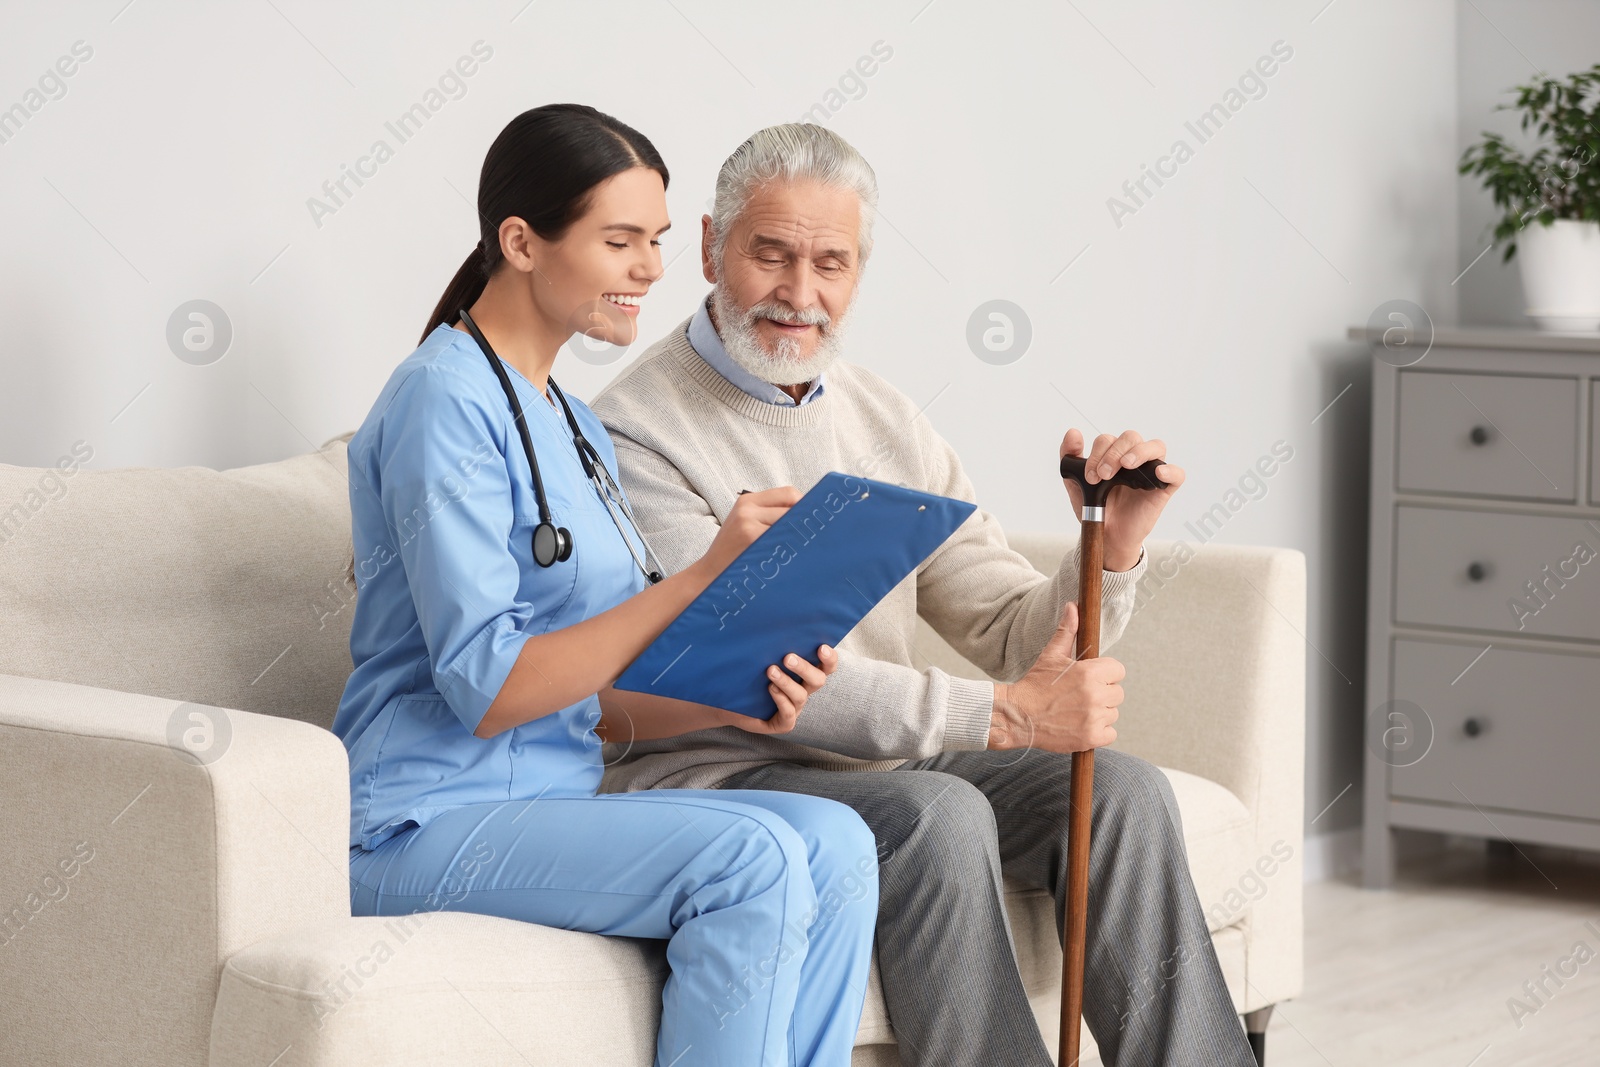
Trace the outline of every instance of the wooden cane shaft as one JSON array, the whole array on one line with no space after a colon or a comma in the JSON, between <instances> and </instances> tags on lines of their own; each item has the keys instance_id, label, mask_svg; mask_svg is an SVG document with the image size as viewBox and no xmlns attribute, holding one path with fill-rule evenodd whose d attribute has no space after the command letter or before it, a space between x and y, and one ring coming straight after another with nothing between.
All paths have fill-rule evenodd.
<instances>
[{"instance_id":1,"label":"wooden cane shaft","mask_svg":"<svg viewBox=\"0 0 1600 1067\"><path fill-rule=\"evenodd\" d=\"M1072 753L1068 834L1068 874L1064 921L1063 973L1059 1067L1075 1067L1079 1064L1087 921L1087 899L1094 762L1094 750ZM1103 523L1091 520L1082 524L1079 612L1076 646L1078 659L1097 657L1101 609L1101 580L1103 561Z\"/></svg>"},{"instance_id":2,"label":"wooden cane shaft","mask_svg":"<svg viewBox=\"0 0 1600 1067\"><path fill-rule=\"evenodd\" d=\"M1101 583L1103 564L1103 523L1095 521L1082 524L1082 537L1080 576L1079 615L1076 645L1078 658L1092 658L1098 656L1098 644L1101 616Z\"/></svg>"}]
</instances>

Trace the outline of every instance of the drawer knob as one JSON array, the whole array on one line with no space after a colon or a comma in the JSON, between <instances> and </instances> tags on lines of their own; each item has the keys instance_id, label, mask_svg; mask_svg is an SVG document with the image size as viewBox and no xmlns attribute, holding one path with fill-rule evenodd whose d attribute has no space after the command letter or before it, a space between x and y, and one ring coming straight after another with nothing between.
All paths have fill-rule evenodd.
<instances>
[{"instance_id":1,"label":"drawer knob","mask_svg":"<svg viewBox=\"0 0 1600 1067\"><path fill-rule=\"evenodd\" d=\"M1473 582L1481 582L1488 576L1488 568L1482 563L1474 561L1467 567L1467 576Z\"/></svg>"},{"instance_id":2,"label":"drawer knob","mask_svg":"<svg viewBox=\"0 0 1600 1067\"><path fill-rule=\"evenodd\" d=\"M1486 725L1479 719L1475 717L1468 717L1463 724L1463 731L1469 737L1476 737L1483 733Z\"/></svg>"},{"instance_id":3,"label":"drawer knob","mask_svg":"<svg viewBox=\"0 0 1600 1067\"><path fill-rule=\"evenodd\" d=\"M1489 441L1490 435L1489 430L1483 426L1479 425L1473 427L1470 432L1469 437L1473 444L1482 446Z\"/></svg>"}]
</instances>

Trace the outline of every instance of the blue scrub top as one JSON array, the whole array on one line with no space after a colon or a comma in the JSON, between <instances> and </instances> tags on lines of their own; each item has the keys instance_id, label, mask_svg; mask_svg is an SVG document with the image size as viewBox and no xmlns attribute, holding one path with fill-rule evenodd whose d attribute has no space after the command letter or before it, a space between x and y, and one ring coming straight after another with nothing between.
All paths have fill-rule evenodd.
<instances>
[{"instance_id":1,"label":"blue scrub top","mask_svg":"<svg viewBox=\"0 0 1600 1067\"><path fill-rule=\"evenodd\" d=\"M544 569L532 560L531 538L540 517L529 467L504 390L472 336L442 323L396 368L347 448L357 594L350 648L354 666L332 726L349 753L351 776L351 843L369 849L460 804L595 795L603 769L595 727L601 714L595 695L486 740L472 734L511 670L528 635L561 629L614 607L646 585L596 489L584 474L564 413L509 363L504 365L522 406L555 523L570 530L575 545L570 559ZM569 395L579 426L616 476L613 444L590 408Z\"/></svg>"}]
</instances>

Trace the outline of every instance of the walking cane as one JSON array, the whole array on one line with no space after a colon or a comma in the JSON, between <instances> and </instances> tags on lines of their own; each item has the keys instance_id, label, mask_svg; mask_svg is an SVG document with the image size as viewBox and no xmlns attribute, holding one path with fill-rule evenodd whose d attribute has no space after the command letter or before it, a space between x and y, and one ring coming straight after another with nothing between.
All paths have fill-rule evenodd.
<instances>
[{"instance_id":1,"label":"walking cane","mask_svg":"<svg viewBox=\"0 0 1600 1067\"><path fill-rule=\"evenodd\" d=\"M1067 897L1065 904L1063 971L1059 1067L1078 1067L1083 994L1094 755L1093 748L1072 754L1071 763ZM1154 470L1166 460L1155 458L1133 468L1121 468L1109 479L1088 484L1084 476L1086 458L1066 455L1060 461L1061 477L1076 481L1083 493L1076 656L1080 659L1097 657L1100 628L1104 501L1110 488L1119 485L1142 490L1164 489L1168 484L1157 477Z\"/></svg>"}]
</instances>

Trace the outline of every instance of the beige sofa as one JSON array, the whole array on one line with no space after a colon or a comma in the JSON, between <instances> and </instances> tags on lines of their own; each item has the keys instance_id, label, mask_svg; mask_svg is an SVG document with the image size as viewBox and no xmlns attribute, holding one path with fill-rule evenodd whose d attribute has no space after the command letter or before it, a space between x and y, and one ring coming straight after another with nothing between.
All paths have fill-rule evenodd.
<instances>
[{"instance_id":1,"label":"beige sofa","mask_svg":"<svg viewBox=\"0 0 1600 1067\"><path fill-rule=\"evenodd\" d=\"M400 918L350 917L347 868L348 788L346 752L328 728L348 672L353 591L342 580L349 544L345 435L304 456L225 472L200 468L61 471L0 465L0 800L9 839L0 859L0 1029L7 1063L244 1067L370 1064L649 1064L665 962L660 942L613 939L451 911ZM1178 543L1152 542L1141 608L1113 652L1130 668L1119 746L1169 769L1182 809L1193 874L1238 1009L1259 1010L1300 991L1304 557L1293 550L1210 545L1188 559ZM1047 898L1013 890L1007 902L1024 973L1050 1044L1055 1042L1060 957ZM898 1064L874 968L853 1063ZM1054 569L1068 537L1016 537L1037 566ZM944 666L973 673L928 632L917 643Z\"/></svg>"}]
</instances>

